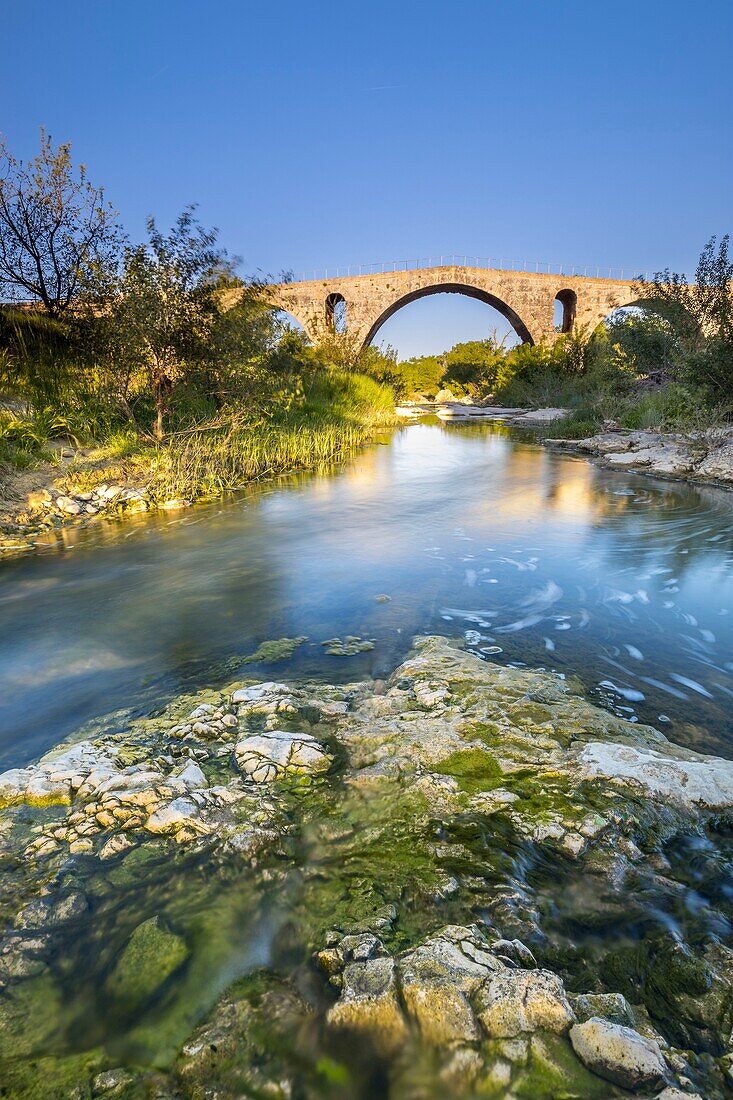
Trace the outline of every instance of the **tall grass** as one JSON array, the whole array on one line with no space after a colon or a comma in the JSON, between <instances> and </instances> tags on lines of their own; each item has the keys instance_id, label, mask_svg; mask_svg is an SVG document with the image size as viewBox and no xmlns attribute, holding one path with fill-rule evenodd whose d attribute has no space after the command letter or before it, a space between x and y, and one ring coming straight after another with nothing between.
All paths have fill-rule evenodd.
<instances>
[{"instance_id":1,"label":"tall grass","mask_svg":"<svg viewBox=\"0 0 733 1100\"><path fill-rule=\"evenodd\" d=\"M345 458L381 429L395 422L392 390L367 377L343 371L323 371L311 376L305 386L300 404L286 409L274 407L269 418L245 419L239 411L231 408L217 419L200 423L193 429L171 436L159 445L128 432L111 435L102 451L107 465L94 469L76 468L69 471L69 487L88 489L102 481L124 479L145 485L151 496L160 502L175 498L191 499L218 494L276 474L332 464Z\"/></svg>"},{"instance_id":2,"label":"tall grass","mask_svg":"<svg viewBox=\"0 0 733 1100\"><path fill-rule=\"evenodd\" d=\"M262 426L219 433L196 433L179 442L174 440L150 454L150 488L157 499L180 497L191 499L203 495L214 495L278 473L310 468L339 461L364 443L370 433L357 425L327 423L320 426Z\"/></svg>"},{"instance_id":3,"label":"tall grass","mask_svg":"<svg viewBox=\"0 0 733 1100\"><path fill-rule=\"evenodd\" d=\"M394 399L390 389L365 376L339 371L316 376L307 386L303 404L274 422L248 427L232 426L195 432L157 448L151 459L151 489L156 496L193 498L200 495L212 495L278 473L316 467L341 460L370 438L381 427L394 423Z\"/></svg>"}]
</instances>

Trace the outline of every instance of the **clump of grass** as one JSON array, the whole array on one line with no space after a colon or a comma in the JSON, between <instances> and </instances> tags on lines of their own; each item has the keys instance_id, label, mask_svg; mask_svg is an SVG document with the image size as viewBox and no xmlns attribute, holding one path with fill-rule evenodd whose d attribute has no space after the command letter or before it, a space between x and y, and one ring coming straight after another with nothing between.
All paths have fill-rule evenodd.
<instances>
[{"instance_id":1,"label":"clump of grass","mask_svg":"<svg viewBox=\"0 0 733 1100\"><path fill-rule=\"evenodd\" d=\"M157 448L151 465L153 490L157 496L193 498L200 495L214 495L278 473L326 466L341 460L373 436L375 430L394 422L394 401L390 389L365 376L339 371L316 376L309 385L301 405L270 421L251 426L225 426L210 430L206 428L172 440L165 446Z\"/></svg>"},{"instance_id":2,"label":"clump of grass","mask_svg":"<svg viewBox=\"0 0 733 1100\"><path fill-rule=\"evenodd\" d=\"M305 469L334 463L358 447L367 438L368 432L359 426L327 424L317 425L259 427L194 434L179 442L174 440L167 445L157 448L151 458L151 482L156 496L193 498L197 496L217 494L277 473Z\"/></svg>"}]
</instances>

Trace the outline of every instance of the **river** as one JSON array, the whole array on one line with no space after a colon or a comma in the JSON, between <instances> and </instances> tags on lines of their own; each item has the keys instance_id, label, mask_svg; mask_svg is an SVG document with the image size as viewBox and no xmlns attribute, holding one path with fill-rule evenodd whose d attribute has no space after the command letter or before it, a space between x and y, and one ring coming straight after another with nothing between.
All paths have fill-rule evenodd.
<instances>
[{"instance_id":1,"label":"river","mask_svg":"<svg viewBox=\"0 0 733 1100\"><path fill-rule=\"evenodd\" d=\"M252 664L252 676L316 676L332 681L386 676L407 650L413 634L434 632L465 638L469 647L495 661L551 669L579 679L590 697L631 721L651 722L680 744L730 757L733 753L733 495L725 491L603 470L582 459L554 453L494 424L464 426L423 423L399 429L334 471L290 477L173 515L160 513L68 531L44 552L5 564L0 572L0 766L24 765L92 718L127 708L141 714L184 690L225 678L226 661L251 653L266 639L306 637L287 666ZM347 634L374 641L374 648L347 658L327 654L321 642Z\"/></svg>"}]
</instances>

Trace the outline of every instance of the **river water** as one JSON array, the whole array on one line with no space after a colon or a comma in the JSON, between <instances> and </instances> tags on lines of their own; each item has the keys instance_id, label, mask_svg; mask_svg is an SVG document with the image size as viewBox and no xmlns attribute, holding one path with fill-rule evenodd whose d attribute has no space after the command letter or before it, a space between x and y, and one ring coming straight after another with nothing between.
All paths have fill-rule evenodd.
<instances>
[{"instance_id":1,"label":"river water","mask_svg":"<svg viewBox=\"0 0 733 1100\"><path fill-rule=\"evenodd\" d=\"M329 681L388 676L416 633L435 632L459 637L493 661L551 669L578 678L593 699L634 721L651 722L679 743L731 757L733 753L733 493L600 469L579 458L552 453L499 426L421 423L397 430L334 471L289 478L180 513L160 513L66 532L46 553L5 563L0 572L0 767L18 766L34 758L88 720L127 707L143 713L183 690L226 679L225 661L251 653L266 639L306 636L287 665L250 665L252 677L317 676ZM327 655L321 642L347 634L374 641L374 648L349 658Z\"/></svg>"}]
</instances>

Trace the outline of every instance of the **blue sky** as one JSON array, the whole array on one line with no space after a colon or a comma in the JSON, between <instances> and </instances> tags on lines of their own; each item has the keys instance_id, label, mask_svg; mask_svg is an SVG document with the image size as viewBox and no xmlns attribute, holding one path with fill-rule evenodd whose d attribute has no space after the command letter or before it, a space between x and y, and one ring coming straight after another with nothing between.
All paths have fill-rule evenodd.
<instances>
[{"instance_id":1,"label":"blue sky","mask_svg":"<svg viewBox=\"0 0 733 1100\"><path fill-rule=\"evenodd\" d=\"M166 225L187 202L198 201L201 220L219 227L225 247L243 258L243 270L271 273L451 253L649 269L690 269L708 236L733 229L733 97L729 66L733 50L733 5L727 0L590 3L577 0L428 0L354 5L306 0L261 4L230 0L209 4L187 0L28 0L12 5L6 0L2 15L5 46L0 74L0 129L17 155L33 155L41 123L58 140L69 140L95 181L104 183L130 234L138 237L150 212ZM406 354L433 350L490 332L498 316L480 303L455 296L437 296L401 310L379 333Z\"/></svg>"}]
</instances>

